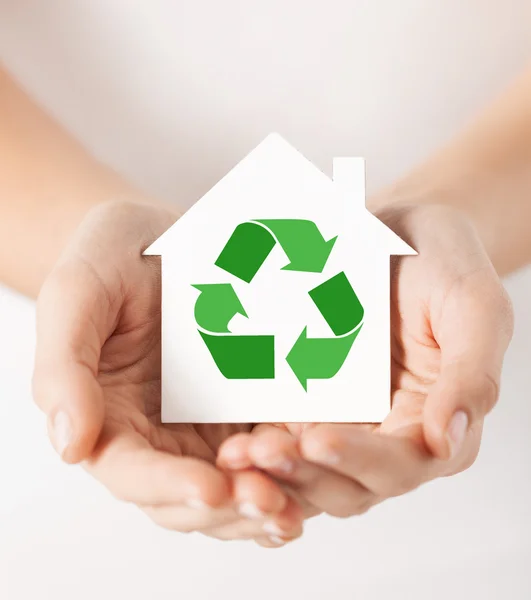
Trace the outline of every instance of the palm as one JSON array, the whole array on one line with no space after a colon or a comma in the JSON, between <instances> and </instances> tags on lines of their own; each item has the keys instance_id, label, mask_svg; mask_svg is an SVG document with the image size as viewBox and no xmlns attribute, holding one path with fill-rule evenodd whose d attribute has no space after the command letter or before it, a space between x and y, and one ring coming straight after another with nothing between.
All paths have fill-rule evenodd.
<instances>
[{"instance_id":1,"label":"palm","mask_svg":"<svg viewBox=\"0 0 531 600\"><path fill-rule=\"evenodd\" d=\"M217 449L223 440L235 432L245 429L245 425L166 425L161 423L160 334L161 301L160 296L160 269L158 259L141 258L141 250L162 233L175 221L175 215L166 210L140 206L108 206L91 214L79 231L69 256L77 278L82 281L92 307L90 316L84 315L88 332L83 339L90 349L89 360L97 356L97 385L104 398L104 424L97 451L103 451L117 439L128 439L132 447L146 441L154 448L178 455L194 457L214 462Z\"/></svg>"},{"instance_id":2,"label":"palm","mask_svg":"<svg viewBox=\"0 0 531 600\"><path fill-rule=\"evenodd\" d=\"M458 322L463 312L458 300L465 285L475 286L473 279L478 271L477 265L482 255L476 250L476 240L467 235L466 224L452 215L443 217L448 218L462 255L450 253L445 239L443 243L432 234L439 228L445 229L439 212L429 213L416 230L414 246L418 249L420 255L393 259L391 289L391 410L384 422L378 425L350 425L354 429L360 428L408 438L424 449L423 412L430 388L438 381L441 370L441 349L437 341L437 333L450 321ZM398 234L409 240L411 234L407 226L403 230L399 218L403 215L399 211L383 216ZM479 425L471 437L471 455L478 448L482 431ZM300 434L301 426L285 424L293 434ZM455 257L461 268L453 268L452 263Z\"/></svg>"},{"instance_id":3,"label":"palm","mask_svg":"<svg viewBox=\"0 0 531 600\"><path fill-rule=\"evenodd\" d=\"M160 336L160 304L141 297L127 307L115 331L102 348L98 378L105 397L106 412L104 432L111 430L115 433L125 433L131 436L141 436L155 448L178 455L191 456L214 462L218 447L224 440L235 432L245 430L246 425L216 424L177 424L167 425L161 423ZM157 290L161 287L153 271L149 273L146 269L145 274L149 274L151 281L144 289Z\"/></svg>"},{"instance_id":4,"label":"palm","mask_svg":"<svg viewBox=\"0 0 531 600\"><path fill-rule=\"evenodd\" d=\"M422 412L429 388L436 380L439 373L441 351L433 336L431 324L429 289L422 289L422 282L426 280L424 261L421 256L411 258L399 259L393 267L391 306L391 412L380 428L382 432L402 434L422 442Z\"/></svg>"},{"instance_id":5,"label":"palm","mask_svg":"<svg viewBox=\"0 0 531 600\"><path fill-rule=\"evenodd\" d=\"M393 267L394 272L391 303L392 321L391 336L391 410L384 422L380 425L362 425L352 424L352 428L370 429L377 432L406 436L421 444L423 443L422 422L422 414L429 387L435 382L439 373L440 349L431 333L429 316L425 309L429 301L425 295L429 292L420 288L419 283L425 279L423 262L420 256L397 260ZM301 426L293 424L284 424L294 434L300 433Z\"/></svg>"},{"instance_id":6,"label":"palm","mask_svg":"<svg viewBox=\"0 0 531 600\"><path fill-rule=\"evenodd\" d=\"M459 322L467 317L469 309L467 305L468 290L480 287L483 275L490 266L475 237L469 233L468 223L453 214L440 213L435 210L427 213L419 223L415 223L414 234L415 244L419 252L418 256L396 259L392 266L391 326L391 412L378 429L382 432L407 437L424 447L425 443L424 416L424 407L430 391L441 375L442 354L440 340L447 342L444 332L451 328L455 335L459 335ZM474 426L469 437L469 455L474 455L479 447L481 436L481 422ZM433 232L446 229L454 232L455 240L449 244L448 239L437 239ZM411 234L406 226L402 232L398 223L398 233Z\"/></svg>"},{"instance_id":7,"label":"palm","mask_svg":"<svg viewBox=\"0 0 531 600\"><path fill-rule=\"evenodd\" d=\"M160 375L160 311L152 310L143 315L140 311L131 316L133 328L126 327L126 332L122 334L121 323L102 349L98 379L105 397L106 413L104 429L118 430L132 436L142 436L155 448L179 455L201 458L214 463L217 450L222 441L235 432L244 430L245 425L231 425L227 424L201 425L183 424L167 425L161 424L160 409L161 388ZM124 320L130 317L126 312Z\"/></svg>"},{"instance_id":8,"label":"palm","mask_svg":"<svg viewBox=\"0 0 531 600\"><path fill-rule=\"evenodd\" d=\"M283 428L262 426L238 443L230 441L221 448L219 463L230 466L234 455L244 455L250 464L258 466L290 485L314 509L338 516L361 514L371 506L390 497L403 494L434 478L459 472L472 464L479 448L483 418L495 401L499 369L511 332L511 311L498 278L470 223L458 213L438 207L418 208L400 208L379 216L418 251L419 255L400 259L393 263L391 302L392 317L391 340L391 411L382 424L286 424ZM285 464L291 462L291 469L281 471L274 465Z\"/></svg>"}]
</instances>

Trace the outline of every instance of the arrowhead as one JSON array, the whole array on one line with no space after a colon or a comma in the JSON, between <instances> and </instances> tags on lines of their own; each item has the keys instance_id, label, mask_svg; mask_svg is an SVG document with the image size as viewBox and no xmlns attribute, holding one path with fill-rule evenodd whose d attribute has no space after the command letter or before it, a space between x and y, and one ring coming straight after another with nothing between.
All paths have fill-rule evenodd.
<instances>
[{"instance_id":1,"label":"arrowhead","mask_svg":"<svg viewBox=\"0 0 531 600\"><path fill-rule=\"evenodd\" d=\"M336 236L325 242L323 246L322 257L322 266L320 272L323 270L329 257L332 250L337 240L338 236Z\"/></svg>"},{"instance_id":2,"label":"arrowhead","mask_svg":"<svg viewBox=\"0 0 531 600\"><path fill-rule=\"evenodd\" d=\"M235 291L234 291L231 286L233 297L235 299L233 299L235 314L240 314L244 317L248 318L248 316L240 300Z\"/></svg>"},{"instance_id":3,"label":"arrowhead","mask_svg":"<svg viewBox=\"0 0 531 600\"><path fill-rule=\"evenodd\" d=\"M208 331L212 331L218 333L229 333L228 325L230 321L237 313L247 318L248 316L231 284L223 284L193 284L191 286L200 291L200 295L196 303L194 312L197 323Z\"/></svg>"},{"instance_id":4,"label":"arrowhead","mask_svg":"<svg viewBox=\"0 0 531 600\"><path fill-rule=\"evenodd\" d=\"M307 391L307 382L308 378L306 375L306 362L307 332L307 328L305 327L288 354L286 360L305 391Z\"/></svg>"},{"instance_id":5,"label":"arrowhead","mask_svg":"<svg viewBox=\"0 0 531 600\"><path fill-rule=\"evenodd\" d=\"M240 314L247 318L248 316L241 302L231 284L192 284L192 287L199 290L200 292L209 294L216 303L231 307L235 314Z\"/></svg>"},{"instance_id":6,"label":"arrowhead","mask_svg":"<svg viewBox=\"0 0 531 600\"><path fill-rule=\"evenodd\" d=\"M321 273L324 268L337 239L337 235L335 237L327 241L323 241L319 244L309 249L304 253L294 259L287 265L282 268L282 270L286 270L310 272Z\"/></svg>"}]
</instances>

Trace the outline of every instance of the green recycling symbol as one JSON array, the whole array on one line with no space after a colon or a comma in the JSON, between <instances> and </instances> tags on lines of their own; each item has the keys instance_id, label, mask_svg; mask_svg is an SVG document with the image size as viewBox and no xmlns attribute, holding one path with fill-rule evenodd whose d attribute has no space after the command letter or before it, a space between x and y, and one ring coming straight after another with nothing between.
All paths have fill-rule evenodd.
<instances>
[{"instance_id":1,"label":"green recycling symbol","mask_svg":"<svg viewBox=\"0 0 531 600\"><path fill-rule=\"evenodd\" d=\"M290 261L282 270L322 273L338 236L326 242L314 221L293 219L253 220L238 225L214 264L244 282L250 283L277 243L281 246ZM236 313L248 317L231 283L193 285L200 291L194 312L198 330L219 370L227 379L273 379L275 375L275 335L232 335L227 326ZM326 338L308 338L306 326L286 357L286 361L306 391L308 379L329 379L336 375L345 361L363 324L364 310L345 273L342 271L309 291L310 297L334 335Z\"/></svg>"}]
</instances>

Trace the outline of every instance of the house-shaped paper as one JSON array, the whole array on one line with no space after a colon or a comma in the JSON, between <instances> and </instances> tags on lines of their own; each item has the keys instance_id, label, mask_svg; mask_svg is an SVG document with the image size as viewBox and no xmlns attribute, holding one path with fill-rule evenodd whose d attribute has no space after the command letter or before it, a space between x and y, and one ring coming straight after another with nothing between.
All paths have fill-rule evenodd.
<instances>
[{"instance_id":1,"label":"house-shaped paper","mask_svg":"<svg viewBox=\"0 0 531 600\"><path fill-rule=\"evenodd\" d=\"M272 133L237 165L143 253L162 256L162 422L381 422L390 410L390 256L417 253L366 209L364 161L359 158L335 158L331 180L280 136Z\"/></svg>"}]
</instances>

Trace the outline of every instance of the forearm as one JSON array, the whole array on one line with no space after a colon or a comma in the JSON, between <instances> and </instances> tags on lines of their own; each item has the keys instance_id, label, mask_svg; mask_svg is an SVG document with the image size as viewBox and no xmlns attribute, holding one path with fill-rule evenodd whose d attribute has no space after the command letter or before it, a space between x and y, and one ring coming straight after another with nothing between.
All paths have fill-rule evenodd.
<instances>
[{"instance_id":1,"label":"forearm","mask_svg":"<svg viewBox=\"0 0 531 600\"><path fill-rule=\"evenodd\" d=\"M149 201L111 170L94 159L64 130L29 99L0 66L0 280L28 295L35 296L70 235L90 209L97 204L118 199Z\"/></svg>"},{"instance_id":2,"label":"forearm","mask_svg":"<svg viewBox=\"0 0 531 600\"><path fill-rule=\"evenodd\" d=\"M375 210L391 203L441 203L456 206L468 213L475 223L497 270L503 275L531 261L531 69L506 93L482 114L470 128L441 151L392 187L384 191L373 200L371 208Z\"/></svg>"}]
</instances>

